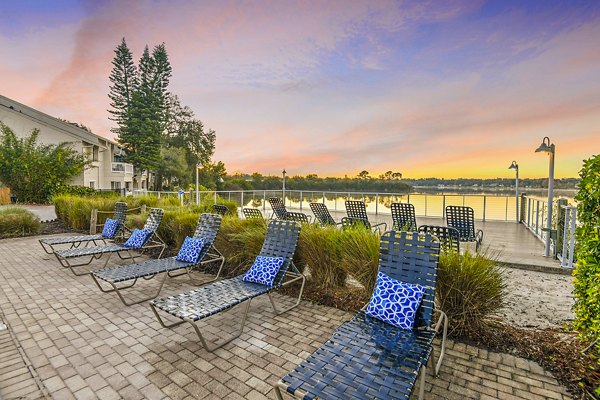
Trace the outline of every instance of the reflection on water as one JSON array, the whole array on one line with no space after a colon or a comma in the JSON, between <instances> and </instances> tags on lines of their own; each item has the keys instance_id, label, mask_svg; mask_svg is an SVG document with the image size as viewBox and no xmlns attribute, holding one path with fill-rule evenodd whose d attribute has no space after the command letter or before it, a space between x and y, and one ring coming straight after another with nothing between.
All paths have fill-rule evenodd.
<instances>
[{"instance_id":1,"label":"reflection on water","mask_svg":"<svg viewBox=\"0 0 600 400\"><path fill-rule=\"evenodd\" d=\"M420 216L443 217L445 208L448 204L473 207L476 219L515 221L517 212L514 193L509 190L496 190L482 192L480 188L474 193L475 188L460 190L454 189L446 191L436 188L427 193L393 194L369 194L334 192L311 192L287 191L285 204L288 208L300 210L310 214L309 203L314 202L324 203L332 211L345 211L344 201L349 200L365 201L368 213L391 214L390 207L393 202L410 203L414 205L416 214ZM281 191L257 191L244 193L243 201L241 193L231 192L228 198L246 207L260 208L270 210L268 202L264 205L264 200L272 196L281 197ZM555 190L555 199L566 196L572 204L575 190ZM542 200L546 199L547 191L543 189L525 189L527 193Z\"/></svg>"}]
</instances>

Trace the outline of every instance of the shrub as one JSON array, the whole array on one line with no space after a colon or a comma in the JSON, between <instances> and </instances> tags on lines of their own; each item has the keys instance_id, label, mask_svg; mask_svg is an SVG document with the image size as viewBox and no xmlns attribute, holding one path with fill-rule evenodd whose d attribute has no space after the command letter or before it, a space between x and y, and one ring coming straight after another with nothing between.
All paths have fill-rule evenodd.
<instances>
[{"instance_id":1,"label":"shrub","mask_svg":"<svg viewBox=\"0 0 600 400\"><path fill-rule=\"evenodd\" d=\"M58 145L43 145L36 143L40 130L34 129L28 137L21 139L7 126L0 122L0 129L2 134L0 142L0 180L9 187L19 201L24 202L44 203L73 177L82 172L88 163L84 155L70 148L68 143L62 143Z\"/></svg>"},{"instance_id":2,"label":"shrub","mask_svg":"<svg viewBox=\"0 0 600 400\"><path fill-rule=\"evenodd\" d=\"M364 287L368 294L371 294L375 285L379 262L379 254L380 240L378 235L367 229L359 227L348 229L344 229L341 234L342 262L341 267Z\"/></svg>"},{"instance_id":3,"label":"shrub","mask_svg":"<svg viewBox=\"0 0 600 400\"><path fill-rule=\"evenodd\" d=\"M8 188L0 188L0 205L10 204L10 189Z\"/></svg>"},{"instance_id":4,"label":"shrub","mask_svg":"<svg viewBox=\"0 0 600 400\"><path fill-rule=\"evenodd\" d=\"M38 217L28 210L20 207L13 207L9 206L0 210L0 237L6 238L11 237L17 237L35 235L39 234L41 229L41 224Z\"/></svg>"},{"instance_id":5,"label":"shrub","mask_svg":"<svg viewBox=\"0 0 600 400\"><path fill-rule=\"evenodd\" d=\"M585 161L580 174L581 179L578 185L578 192L575 199L578 203L577 214L579 225L576 231L577 246L576 250L577 266L574 272L574 286L575 304L573 309L576 315L574 325L581 333L583 339L600 340L600 334L600 154ZM600 355L600 341L597 341L596 352Z\"/></svg>"},{"instance_id":6,"label":"shrub","mask_svg":"<svg viewBox=\"0 0 600 400\"><path fill-rule=\"evenodd\" d=\"M440 309L448 315L450 331L457 335L461 335L477 331L485 327L493 314L505 305L506 285L503 273L493 256L489 257L480 253L473 254L467 250L462 255L454 251L443 252L440 256L437 279L436 296Z\"/></svg>"},{"instance_id":7,"label":"shrub","mask_svg":"<svg viewBox=\"0 0 600 400\"><path fill-rule=\"evenodd\" d=\"M308 266L312 280L318 282L319 286L325 289L344 287L346 280L346 271L341 268L343 251L341 237L345 231L331 227L321 227L314 225L303 224L302 228L297 252L299 259L299 264L303 267Z\"/></svg>"},{"instance_id":8,"label":"shrub","mask_svg":"<svg viewBox=\"0 0 600 400\"><path fill-rule=\"evenodd\" d=\"M62 195L85 196L95 196L101 194L93 188L82 186L64 185L58 189L56 195ZM113 192L105 192L110 195L106 197L117 196L117 194Z\"/></svg>"}]
</instances>

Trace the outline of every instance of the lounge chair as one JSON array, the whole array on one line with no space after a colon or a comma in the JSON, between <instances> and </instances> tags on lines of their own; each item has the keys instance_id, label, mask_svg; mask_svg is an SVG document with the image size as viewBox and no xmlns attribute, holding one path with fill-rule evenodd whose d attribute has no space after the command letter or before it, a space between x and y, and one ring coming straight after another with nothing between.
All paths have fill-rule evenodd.
<instances>
[{"instance_id":1,"label":"lounge chair","mask_svg":"<svg viewBox=\"0 0 600 400\"><path fill-rule=\"evenodd\" d=\"M151 301L150 305L161 326L169 328L188 322L194 329L205 349L210 352L237 338L243 331L251 300L266 293L276 314L281 314L299 305L305 282L305 278L295 266L292 260L299 237L300 227L296 222L276 220L269 223L265 239L259 256L268 257L283 257L283 263L281 268L275 277L272 286L244 281L242 275L229 279L221 280L199 288L180 294ZM205 339L196 323L205 318L229 309L244 302L245 306L238 331L231 337L222 339L220 343L211 343ZM297 301L292 305L280 311L270 292L297 281L301 281L301 286ZM180 320L172 323L166 323L160 315L159 311L170 315Z\"/></svg>"},{"instance_id":2,"label":"lounge chair","mask_svg":"<svg viewBox=\"0 0 600 400\"><path fill-rule=\"evenodd\" d=\"M475 230L474 212L473 208L465 206L446 206L446 216L447 226L457 229L460 235L460 241L469 242L476 242L476 251L478 251L483 239L483 232L481 229Z\"/></svg>"},{"instance_id":3,"label":"lounge chair","mask_svg":"<svg viewBox=\"0 0 600 400\"><path fill-rule=\"evenodd\" d=\"M341 224L341 222L336 222L331 215L325 204L321 203L310 203L311 210L315 216L316 221L318 221L321 226L333 226Z\"/></svg>"},{"instance_id":4,"label":"lounge chair","mask_svg":"<svg viewBox=\"0 0 600 400\"><path fill-rule=\"evenodd\" d=\"M220 204L213 204L212 208L215 213L218 214L222 216L231 215L231 213L227 207L227 206Z\"/></svg>"},{"instance_id":5,"label":"lounge chair","mask_svg":"<svg viewBox=\"0 0 600 400\"><path fill-rule=\"evenodd\" d=\"M287 212L286 217L285 215L285 220L298 222L299 223L310 223L310 217L307 215L303 213L299 212Z\"/></svg>"},{"instance_id":6,"label":"lounge chair","mask_svg":"<svg viewBox=\"0 0 600 400\"><path fill-rule=\"evenodd\" d=\"M104 254L108 254L103 267L107 266L113 253L117 253L120 258L123 259L135 261L135 257L139 257L141 254L136 256L133 251L141 253L152 248L161 248L158 258L161 257L166 247L165 243L158 236L156 232L162 220L164 213L164 209L152 208L149 212L144 228L148 233L139 246L131 247L125 246L125 243L113 243L101 246L88 247L82 248L74 248L54 251L54 253L62 267L70 269L76 276L90 274L91 271L80 273L76 271L77 267L88 265L95 259L101 258ZM79 263L74 263L71 261L82 257L90 257L89 260ZM122 253L128 254L123 257Z\"/></svg>"},{"instance_id":7,"label":"lounge chair","mask_svg":"<svg viewBox=\"0 0 600 400\"><path fill-rule=\"evenodd\" d=\"M428 233L436 237L440 243L440 248L447 250L452 250L458 252L460 251L460 235L457 229L449 227L442 226L426 225L421 225L418 230L418 232L424 234Z\"/></svg>"},{"instance_id":8,"label":"lounge chair","mask_svg":"<svg viewBox=\"0 0 600 400\"><path fill-rule=\"evenodd\" d=\"M427 363L432 357L434 336L443 326L443 333L440 355L435 366L436 376L444 357L447 328L447 317L440 311L434 309L434 302L439 245L433 242L431 236L419 237L418 233L390 231L381 235L379 272L393 279L425 287L421 303L417 310L413 329L404 329L367 314L369 307L358 313L353 319L339 327L328 341L291 372L282 378L275 386L277 397L282 400L282 390L296 397L308 399L320 398L327 399L409 399L420 371L421 377L419 398L423 398ZM437 323L433 326L434 312L441 313ZM377 293L382 289L375 289L374 298L378 297ZM411 298L404 296L403 301Z\"/></svg>"},{"instance_id":9,"label":"lounge chair","mask_svg":"<svg viewBox=\"0 0 600 400\"><path fill-rule=\"evenodd\" d=\"M285 206L284 201L280 198L273 197L268 199L269 202L272 208L273 212L271 216L271 220L275 216L276 220L277 219L285 220L288 212Z\"/></svg>"},{"instance_id":10,"label":"lounge chair","mask_svg":"<svg viewBox=\"0 0 600 400\"><path fill-rule=\"evenodd\" d=\"M72 236L65 236L53 238L44 238L39 240L42 247L47 254L53 254L55 250L54 246L69 244L71 248L77 248L84 243L86 247L91 242L97 246L99 241L106 245L106 240L111 240L121 235L122 236L125 230L125 221L128 205L124 202L116 202L114 209L114 217L113 219L117 221L117 227L112 236L105 235L101 234Z\"/></svg>"},{"instance_id":11,"label":"lounge chair","mask_svg":"<svg viewBox=\"0 0 600 400\"><path fill-rule=\"evenodd\" d=\"M260 210L253 208L243 208L242 211L245 218L246 219L257 219L264 220L264 218Z\"/></svg>"},{"instance_id":12,"label":"lounge chair","mask_svg":"<svg viewBox=\"0 0 600 400\"><path fill-rule=\"evenodd\" d=\"M366 206L364 202L360 201L346 200L345 204L347 216L342 219L342 225L343 227L360 225L358 226L364 226L369 229L380 231L379 227L383 226L384 231L387 230L387 223L383 222L372 225L369 221L368 216L366 210Z\"/></svg>"},{"instance_id":13,"label":"lounge chair","mask_svg":"<svg viewBox=\"0 0 600 400\"><path fill-rule=\"evenodd\" d=\"M116 292L122 302L127 306L136 304L156 298L159 294L168 276L173 277L186 274L193 281L190 272L199 266L220 261L219 268L215 277L202 283L211 282L219 278L225 260L223 256L214 246L214 241L220 228L222 220L221 215L204 213L200 215L193 238L203 238L205 241L196 262L178 261L176 256L163 259L152 259L138 263L101 269L93 271L91 275L100 290L105 293ZM121 291L133 287L140 277L146 280L154 278L162 273L161 281L156 292L140 300L132 302L126 300ZM100 280L110 285L112 289L106 289L101 285ZM124 286L123 282L132 282ZM182 272L174 275L175 271Z\"/></svg>"},{"instance_id":14,"label":"lounge chair","mask_svg":"<svg viewBox=\"0 0 600 400\"><path fill-rule=\"evenodd\" d=\"M409 203L392 203L391 206L392 221L393 221L392 229L396 230L417 231L418 227L416 222L415 209L413 205Z\"/></svg>"}]
</instances>

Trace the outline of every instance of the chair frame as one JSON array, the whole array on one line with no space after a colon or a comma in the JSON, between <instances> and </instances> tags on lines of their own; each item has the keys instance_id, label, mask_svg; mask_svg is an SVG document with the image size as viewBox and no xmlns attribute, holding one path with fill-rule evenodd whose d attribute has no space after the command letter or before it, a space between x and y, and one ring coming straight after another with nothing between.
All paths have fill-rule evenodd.
<instances>
[{"instance_id":1,"label":"chair frame","mask_svg":"<svg viewBox=\"0 0 600 400\"><path fill-rule=\"evenodd\" d=\"M245 207L241 209L245 219L257 219L264 220L264 217L261 211L255 208L251 208Z\"/></svg>"},{"instance_id":2,"label":"chair frame","mask_svg":"<svg viewBox=\"0 0 600 400\"><path fill-rule=\"evenodd\" d=\"M345 204L347 215L346 219L342 218L342 226L345 227L351 225L356 225L358 221L356 220L362 220L362 224L370 229L376 231L381 232L381 226L384 226L383 230L387 232L387 223L383 222L375 224L371 224L368 217L366 210L366 206L365 202L361 201L353 200L346 200Z\"/></svg>"},{"instance_id":3,"label":"chair frame","mask_svg":"<svg viewBox=\"0 0 600 400\"><path fill-rule=\"evenodd\" d=\"M306 223L311 223L310 217L306 214L299 212L287 212L285 219L285 220L297 222L301 224Z\"/></svg>"},{"instance_id":4,"label":"chair frame","mask_svg":"<svg viewBox=\"0 0 600 400\"><path fill-rule=\"evenodd\" d=\"M395 230L417 231L418 229L416 218L414 205L409 203L397 203L395 202L390 205L393 224L392 225L392 229Z\"/></svg>"},{"instance_id":5,"label":"chair frame","mask_svg":"<svg viewBox=\"0 0 600 400\"><path fill-rule=\"evenodd\" d=\"M427 225L422 225L418 227L418 232L422 234L426 234L428 233L434 236L438 239L441 248L447 251L450 250L460 252L460 234L458 230L454 228L445 226Z\"/></svg>"},{"instance_id":6,"label":"chair frame","mask_svg":"<svg viewBox=\"0 0 600 400\"><path fill-rule=\"evenodd\" d=\"M124 202L116 202L114 208L114 217L118 222L117 230L112 238L106 238L101 234L88 235L70 236L64 236L53 238L45 238L39 239L39 243L47 254L53 254L56 250L54 246L69 244L71 248L78 248L85 243L84 247L88 247L91 242L97 247L99 241L105 245L107 240L113 240L119 236L122 238L126 229L125 224L125 220L128 207L128 204Z\"/></svg>"},{"instance_id":7,"label":"chair frame","mask_svg":"<svg viewBox=\"0 0 600 400\"><path fill-rule=\"evenodd\" d=\"M314 203L310 203L310 207L315 217L315 221L319 223L322 226L332 226L341 225L343 222L336 222L333 218L325 204L313 202Z\"/></svg>"},{"instance_id":8,"label":"chair frame","mask_svg":"<svg viewBox=\"0 0 600 400\"><path fill-rule=\"evenodd\" d=\"M285 220L288 212L285 206L283 199L276 197L272 197L268 199L269 204L270 204L273 211L271 215L270 219L275 219ZM275 218L272 217L275 216Z\"/></svg>"},{"instance_id":9,"label":"chair frame","mask_svg":"<svg viewBox=\"0 0 600 400\"><path fill-rule=\"evenodd\" d=\"M243 331L252 299L266 293L276 315L286 312L296 307L300 302L306 279L293 263L293 258L299 237L300 227L296 222L290 221L274 220L269 223L265 240L259 255L277 257L284 257L285 261L276 278L273 287L242 281L243 275L228 279L218 281L179 295L150 301L150 306L160 325L165 328L173 328L182 324L187 323L191 325L205 349L211 352L223 346L240 336ZM218 343L207 340L202 333L196 322L208 317L221 313L246 302L238 330L228 338L224 338ZM300 292L294 304L280 310L270 292L299 281L301 281ZM169 311L168 303L170 300L179 301L187 296L199 296L207 300L196 304L196 309L205 306L204 311L195 310L196 314L177 314L174 310ZM205 304L218 297L219 292L224 295L230 295L229 303ZM169 322L161 317L158 311L159 309L181 320L174 322ZM245 293L241 292L247 289Z\"/></svg>"},{"instance_id":10,"label":"chair frame","mask_svg":"<svg viewBox=\"0 0 600 400\"><path fill-rule=\"evenodd\" d=\"M466 206L456 206L450 205L445 208L447 226L458 230L460 235L460 240L464 242L476 242L476 251L478 251L483 241L483 231L480 229L475 230L475 225L474 212L473 208Z\"/></svg>"},{"instance_id":11,"label":"chair frame","mask_svg":"<svg viewBox=\"0 0 600 400\"><path fill-rule=\"evenodd\" d=\"M157 258L161 258L166 248L166 243L157 235L157 230L162 220L164 214L164 210L159 208L150 208L144 229L148 229L150 233L140 248L135 249L126 247L122 244L113 243L102 246L86 247L84 248L60 250L53 252L62 267L70 269L73 274L77 276L88 275L93 271L87 271L82 273L77 272L77 268L91 264L93 260L101 258L104 254L108 254L102 268L106 268L113 254L116 253L120 259L135 262L135 258L142 256L148 250L154 248L162 248ZM89 256L89 260L79 263L74 263L69 260ZM126 257L121 254L126 252ZM135 250L138 254L133 254Z\"/></svg>"},{"instance_id":12,"label":"chair frame","mask_svg":"<svg viewBox=\"0 0 600 400\"><path fill-rule=\"evenodd\" d=\"M374 392L381 393L380 397L409 398L420 374L419 399L423 399L427 364L431 361L434 365L435 375L438 375L445 353L448 324L448 318L442 311L435 309L435 288L437 276L437 266L440 248L434 237L428 234L423 236L415 232L388 231L381 236L379 271L395 279L424 286L426 290L415 318L415 326L412 331L406 331L364 314L364 308L350 321L339 327L328 341L299 366L276 383L274 387L277 398L283 400L283 391L297 398L313 398L317 397L338 398L372 398ZM393 349L377 344L379 337L373 335L378 331L395 332L409 342L387 342ZM385 377L376 382L367 376L355 381L351 371L369 373L388 372ZM433 342L433 337L441 331L443 336L439 355L436 363ZM407 349L405 344L423 337L423 343L417 343ZM395 391L385 395L381 392L384 378L386 390ZM354 339L353 332L361 332L362 337ZM440 315L434 325L434 313ZM345 355L330 352L341 350ZM331 366L323 373L324 365ZM409 351L416 347L416 355ZM365 361L365 366L361 367L360 361ZM351 367L342 363L354 363Z\"/></svg>"},{"instance_id":13,"label":"chair frame","mask_svg":"<svg viewBox=\"0 0 600 400\"><path fill-rule=\"evenodd\" d=\"M225 205L221 204L214 204L213 203L212 208L215 214L220 214L218 215L224 216L231 215L231 213L229 209Z\"/></svg>"},{"instance_id":14,"label":"chair frame","mask_svg":"<svg viewBox=\"0 0 600 400\"><path fill-rule=\"evenodd\" d=\"M217 280L221 274L225 259L221 252L215 247L214 243L222 222L222 215L203 213L199 217L193 238L205 238L207 241L201 251L197 263L186 263L176 260L176 256L165 259L153 259L134 264L92 271L91 276L98 287L103 293L115 292L124 305L129 306L147 301L156 298L160 293L167 277L173 278L183 275L187 275L191 282L196 283L190 273L197 267L220 261L218 272L214 278L200 284L206 284ZM135 285L139 278L146 280L152 279L161 274L163 275L159 286L155 293L137 301L132 302L126 300L121 291L131 288ZM111 289L106 289L101 285L100 280L110 285ZM122 275L116 279L109 278L115 273ZM121 282L134 281L127 285L120 285ZM173 272L184 269L183 273L173 274ZM125 274L133 270L134 274ZM143 267L147 267L146 272ZM170 268L169 263L173 264ZM155 270L147 270L153 268Z\"/></svg>"}]
</instances>

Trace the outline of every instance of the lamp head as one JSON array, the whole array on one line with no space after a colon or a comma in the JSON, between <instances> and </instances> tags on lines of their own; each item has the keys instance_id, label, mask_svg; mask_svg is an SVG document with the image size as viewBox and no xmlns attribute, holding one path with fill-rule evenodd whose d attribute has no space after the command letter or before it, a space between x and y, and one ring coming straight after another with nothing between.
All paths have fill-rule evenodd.
<instances>
[{"instance_id":1,"label":"lamp head","mask_svg":"<svg viewBox=\"0 0 600 400\"><path fill-rule=\"evenodd\" d=\"M539 152L554 153L554 145L550 143L550 139L548 137L544 137L542 144L535 150L535 152Z\"/></svg>"},{"instance_id":2,"label":"lamp head","mask_svg":"<svg viewBox=\"0 0 600 400\"><path fill-rule=\"evenodd\" d=\"M507 169L518 170L518 165L516 161L512 161L512 164L508 167L509 168Z\"/></svg>"},{"instance_id":3,"label":"lamp head","mask_svg":"<svg viewBox=\"0 0 600 400\"><path fill-rule=\"evenodd\" d=\"M285 169L282 171L283 176L284 175L287 173Z\"/></svg>"}]
</instances>

